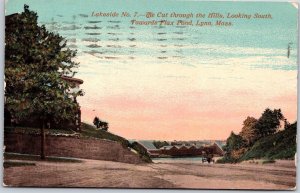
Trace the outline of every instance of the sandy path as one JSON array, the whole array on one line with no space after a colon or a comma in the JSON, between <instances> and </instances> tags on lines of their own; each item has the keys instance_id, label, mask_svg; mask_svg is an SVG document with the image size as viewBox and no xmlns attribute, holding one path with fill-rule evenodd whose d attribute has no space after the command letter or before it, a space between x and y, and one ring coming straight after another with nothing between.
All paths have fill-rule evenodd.
<instances>
[{"instance_id":1,"label":"sandy path","mask_svg":"<svg viewBox=\"0 0 300 193\"><path fill-rule=\"evenodd\" d=\"M245 164L216 164L212 165L192 163L163 163L136 165L116 162L93 160L83 160L83 163L64 163L42 162L35 162L37 166L27 166L6 168L4 171L4 183L8 185L17 186L33 186L56 187L118 187L141 188L189 188L194 189L198 188L203 189L291 189L295 187L296 175L296 169L292 161L278 161L274 164L267 165Z\"/></svg>"}]
</instances>

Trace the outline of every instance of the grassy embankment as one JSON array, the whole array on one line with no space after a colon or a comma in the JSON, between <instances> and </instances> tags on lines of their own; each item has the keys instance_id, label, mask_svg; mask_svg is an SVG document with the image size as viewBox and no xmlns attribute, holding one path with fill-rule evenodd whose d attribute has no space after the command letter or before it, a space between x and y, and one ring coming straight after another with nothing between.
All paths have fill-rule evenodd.
<instances>
[{"instance_id":1,"label":"grassy embankment","mask_svg":"<svg viewBox=\"0 0 300 193\"><path fill-rule=\"evenodd\" d=\"M245 161L250 160L259 160L257 159L265 160L261 163L274 163L276 159L294 159L296 151L296 142L297 126L296 122L284 130L280 131L276 133L262 138L257 141L250 147L248 147L247 151L237 160L233 160L229 158L224 157L223 159L218 160L218 163L233 163Z\"/></svg>"},{"instance_id":2,"label":"grassy embankment","mask_svg":"<svg viewBox=\"0 0 300 193\"><path fill-rule=\"evenodd\" d=\"M240 159L241 161L253 159L265 159L269 160L280 159L294 159L294 158L296 151L296 136L297 128L296 124L292 124L289 128L269 136L263 138L257 141Z\"/></svg>"},{"instance_id":3,"label":"grassy embankment","mask_svg":"<svg viewBox=\"0 0 300 193\"><path fill-rule=\"evenodd\" d=\"M28 166L36 166L36 164L34 163L23 162L17 161L19 162L11 161L4 161L3 166L5 168L15 167Z\"/></svg>"},{"instance_id":4,"label":"grassy embankment","mask_svg":"<svg viewBox=\"0 0 300 193\"><path fill-rule=\"evenodd\" d=\"M35 161L41 161L39 155L32 155L13 153L4 153L4 160L3 167L6 168L12 167L29 166L34 166L36 165ZM74 158L70 158L58 157L47 156L45 160L43 160L48 162L71 163L82 163L82 161L78 159Z\"/></svg>"},{"instance_id":5,"label":"grassy embankment","mask_svg":"<svg viewBox=\"0 0 300 193\"><path fill-rule=\"evenodd\" d=\"M20 154L16 153L4 153L4 160L16 160L33 161L40 161L40 156L38 155ZM45 160L45 161L54 162L64 162L77 163L81 163L82 161L78 159L74 158L59 157L47 156Z\"/></svg>"}]
</instances>

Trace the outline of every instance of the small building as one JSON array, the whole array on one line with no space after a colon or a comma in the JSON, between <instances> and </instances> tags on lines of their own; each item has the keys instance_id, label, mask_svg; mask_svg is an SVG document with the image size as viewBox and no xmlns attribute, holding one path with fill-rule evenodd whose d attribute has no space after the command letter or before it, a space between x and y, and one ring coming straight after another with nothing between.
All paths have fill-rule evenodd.
<instances>
[{"instance_id":1,"label":"small building","mask_svg":"<svg viewBox=\"0 0 300 193\"><path fill-rule=\"evenodd\" d=\"M164 146L159 149L162 150L169 150L173 148L173 149L176 148L177 150L177 147L172 145L168 146Z\"/></svg>"},{"instance_id":2,"label":"small building","mask_svg":"<svg viewBox=\"0 0 300 193\"><path fill-rule=\"evenodd\" d=\"M72 88L71 92L75 92L79 91L81 83L82 84L83 84L83 80L76 78L64 76L62 76L62 79L69 82L72 86ZM78 112L77 112L73 125L72 123L70 124L71 128L72 128L77 131L79 131L81 130L80 125L81 127L81 110L76 98L75 96L73 99L75 104L76 103L77 103L79 107Z\"/></svg>"},{"instance_id":3,"label":"small building","mask_svg":"<svg viewBox=\"0 0 300 193\"><path fill-rule=\"evenodd\" d=\"M223 156L225 152L223 150L218 143L216 143L216 142L212 144L212 146L214 149L214 154L221 156Z\"/></svg>"}]
</instances>

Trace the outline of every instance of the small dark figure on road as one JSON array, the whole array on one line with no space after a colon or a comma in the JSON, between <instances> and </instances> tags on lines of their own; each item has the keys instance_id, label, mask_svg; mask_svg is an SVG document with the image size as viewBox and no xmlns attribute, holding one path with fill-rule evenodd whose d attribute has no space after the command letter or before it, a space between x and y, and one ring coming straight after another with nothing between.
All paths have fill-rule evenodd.
<instances>
[{"instance_id":1,"label":"small dark figure on road","mask_svg":"<svg viewBox=\"0 0 300 193\"><path fill-rule=\"evenodd\" d=\"M214 163L213 155L212 154L208 154L208 155L203 157L202 159L202 163L207 162L210 164L210 162L213 162Z\"/></svg>"}]
</instances>

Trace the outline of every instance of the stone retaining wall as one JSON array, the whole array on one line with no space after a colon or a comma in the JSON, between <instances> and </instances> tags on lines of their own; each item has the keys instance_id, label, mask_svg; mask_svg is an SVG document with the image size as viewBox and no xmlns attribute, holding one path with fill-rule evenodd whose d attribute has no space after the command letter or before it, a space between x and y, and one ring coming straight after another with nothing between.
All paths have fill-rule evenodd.
<instances>
[{"instance_id":1,"label":"stone retaining wall","mask_svg":"<svg viewBox=\"0 0 300 193\"><path fill-rule=\"evenodd\" d=\"M130 163L134 164L143 163L138 154L136 154L128 149L123 147L120 143L112 141L97 139L88 139L72 137L60 136L52 136L46 135L46 156L50 156L69 157L89 159L102 160L114 161L121 162ZM40 135L33 135L14 133L5 133L4 138L5 152L10 152L26 154L31 154L40 155Z\"/></svg>"}]
</instances>

